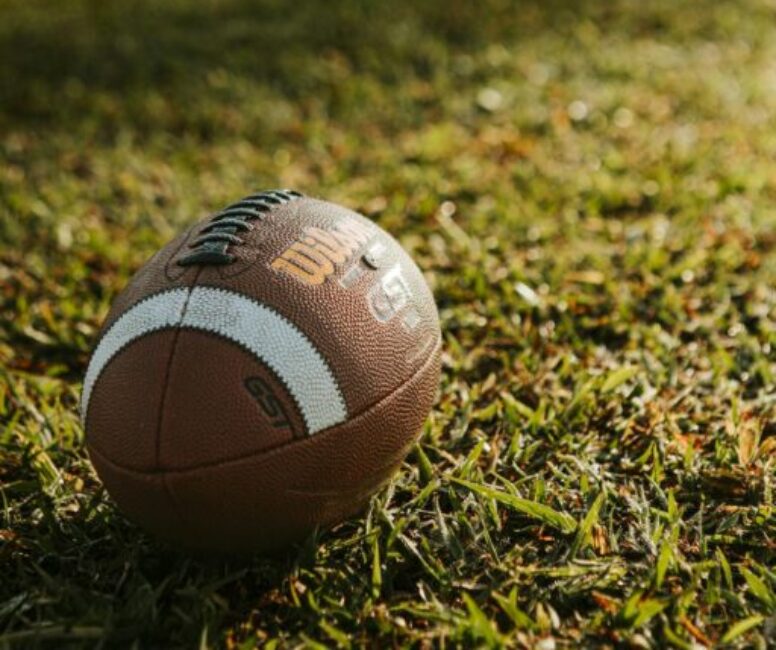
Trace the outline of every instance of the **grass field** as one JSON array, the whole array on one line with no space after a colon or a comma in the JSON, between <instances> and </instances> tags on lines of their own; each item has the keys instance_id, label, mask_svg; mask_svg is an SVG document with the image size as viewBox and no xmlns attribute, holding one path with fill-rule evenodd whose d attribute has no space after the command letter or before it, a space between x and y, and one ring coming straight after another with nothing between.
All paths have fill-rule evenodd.
<instances>
[{"instance_id":1,"label":"grass field","mask_svg":"<svg viewBox=\"0 0 776 650\"><path fill-rule=\"evenodd\" d=\"M767 647L776 643L776 160L776 4L771 0L740 2L438 2L122 1L5 0L0 15L0 648L33 647L448 647ZM391 485L374 498L368 511L277 559L202 562L160 546L124 519L102 489L87 459L76 406L91 344L112 300L140 264L181 228L253 189L290 187L356 208L396 235L423 268L438 300L445 341L442 393L417 446Z\"/></svg>"}]
</instances>

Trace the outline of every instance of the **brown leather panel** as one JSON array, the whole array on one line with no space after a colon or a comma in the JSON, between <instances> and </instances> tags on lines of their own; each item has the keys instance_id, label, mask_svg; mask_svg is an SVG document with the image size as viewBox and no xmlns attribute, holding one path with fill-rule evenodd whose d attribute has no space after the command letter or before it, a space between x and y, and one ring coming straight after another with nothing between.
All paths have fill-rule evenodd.
<instances>
[{"instance_id":1,"label":"brown leather panel","mask_svg":"<svg viewBox=\"0 0 776 650\"><path fill-rule=\"evenodd\" d=\"M250 353L234 343L214 334L185 329L180 331L168 377L168 384L160 430L158 469L177 469L212 464L256 453L307 435L299 410L288 391L273 373Z\"/></svg>"},{"instance_id":2,"label":"brown leather panel","mask_svg":"<svg viewBox=\"0 0 776 650\"><path fill-rule=\"evenodd\" d=\"M151 470L156 468L156 436L162 400L166 384L166 373L176 335L174 330L152 332L134 341L117 353L104 369L95 384L89 406L86 436L88 445L120 465L139 470Z\"/></svg>"},{"instance_id":3,"label":"brown leather panel","mask_svg":"<svg viewBox=\"0 0 776 650\"><path fill-rule=\"evenodd\" d=\"M330 203L308 198L302 198L274 208L264 220L253 222L252 231L240 235L246 243L229 248L238 260L229 266L204 266L196 284L233 290L251 297L273 308L292 322L310 338L330 365L341 388L351 416L360 413L397 388L415 373L438 337L439 327L434 300L420 272L410 258L392 238L370 221L354 212ZM349 218L373 230L374 235L366 247L377 241L386 247L376 270L361 261L362 249L344 264L335 265L334 273L320 285L307 285L292 275L272 268L272 263L283 251L306 235L306 229L314 227L331 232L345 218ZM411 303L403 308L389 322L380 322L370 309L369 291L397 264L412 296ZM346 288L340 283L355 263L362 274ZM405 321L412 308L417 313L417 321L411 329ZM203 223L195 227L195 231L205 227Z\"/></svg>"},{"instance_id":4,"label":"brown leather panel","mask_svg":"<svg viewBox=\"0 0 776 650\"><path fill-rule=\"evenodd\" d=\"M179 532L183 523L165 485L166 477L162 474L144 473L118 467L93 447L89 447L90 459L109 494L120 507L122 511L130 520L140 524L144 529L155 532L161 537L167 539L174 538Z\"/></svg>"},{"instance_id":5,"label":"brown leather panel","mask_svg":"<svg viewBox=\"0 0 776 650\"><path fill-rule=\"evenodd\" d=\"M137 508L147 493L146 476L112 467L106 485L119 506L140 524L161 537L190 549L216 549L226 552L252 552L279 548L308 534L316 525L327 526L352 515L364 506L373 490L391 476L413 443L435 398L439 375L440 355L438 346L411 380L358 417L306 439L237 460L194 470L163 473L181 519L178 527L172 527L159 510L168 513L168 500L148 498L141 510ZM114 475L122 477L119 485L109 485ZM105 464L97 466L102 477Z\"/></svg>"}]
</instances>

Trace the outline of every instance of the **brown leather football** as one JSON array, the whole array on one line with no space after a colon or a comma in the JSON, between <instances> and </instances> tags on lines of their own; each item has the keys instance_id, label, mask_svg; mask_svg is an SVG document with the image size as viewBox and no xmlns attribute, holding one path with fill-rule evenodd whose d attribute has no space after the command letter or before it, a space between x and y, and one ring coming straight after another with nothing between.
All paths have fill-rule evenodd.
<instances>
[{"instance_id":1,"label":"brown leather football","mask_svg":"<svg viewBox=\"0 0 776 650\"><path fill-rule=\"evenodd\" d=\"M116 300L103 327L83 382L82 413L90 456L109 493L130 518L159 537L191 549L240 552L275 550L357 512L398 467L418 435L435 397L440 371L440 331L434 299L418 268L390 235L354 211L286 189L252 195L195 225L154 255L138 272Z\"/></svg>"}]
</instances>

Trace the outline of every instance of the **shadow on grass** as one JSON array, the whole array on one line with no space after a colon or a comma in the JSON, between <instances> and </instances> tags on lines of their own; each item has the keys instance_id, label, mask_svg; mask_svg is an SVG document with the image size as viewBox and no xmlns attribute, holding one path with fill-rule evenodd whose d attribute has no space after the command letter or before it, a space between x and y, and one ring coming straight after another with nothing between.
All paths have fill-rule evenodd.
<instances>
[{"instance_id":1,"label":"shadow on grass","mask_svg":"<svg viewBox=\"0 0 776 650\"><path fill-rule=\"evenodd\" d=\"M4 578L0 585L0 645L20 643L25 647L82 647L84 643L120 644L140 643L152 647L196 647L204 630L214 632L250 618L256 610L277 634L281 628L279 604L295 576L314 565L318 542L313 537L299 546L273 556L232 558L187 554L157 542L129 522L106 499L84 464L70 465L69 480L83 480L88 490L70 493L35 491L26 499L24 521L13 528L15 537L0 539L0 560ZM0 475L11 489L22 489L39 481L26 450L12 449L0 464Z\"/></svg>"},{"instance_id":2,"label":"shadow on grass","mask_svg":"<svg viewBox=\"0 0 776 650\"><path fill-rule=\"evenodd\" d=\"M555 25L568 11L557 12L565 3L514 3L498 0L476 3L458 0L441 3L418 3L408 0L386 3L353 0L327 4L305 0L290 5L279 1L212 0L205 2L130 0L112 3L90 0L61 3L51 0L13 1L0 12L0 124L9 127L33 121L38 127L71 128L96 110L142 124L148 115L130 109L156 93L185 105L199 100L202 92L218 93L218 75L225 72L253 84L260 84L290 100L305 101L331 92L331 76L323 62L334 60L350 74L371 75L387 86L413 75L422 79L440 72L455 53L490 45L517 32Z\"/></svg>"}]
</instances>

